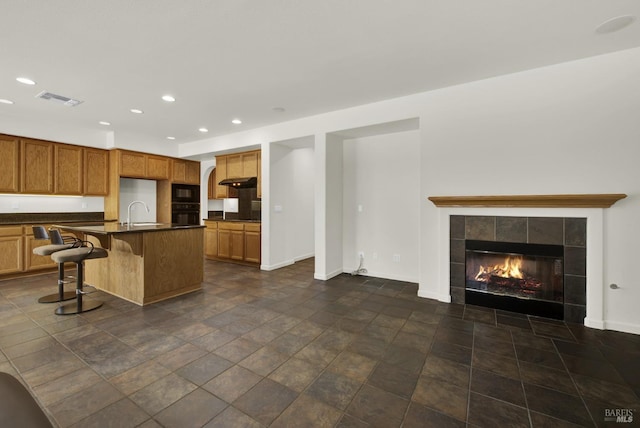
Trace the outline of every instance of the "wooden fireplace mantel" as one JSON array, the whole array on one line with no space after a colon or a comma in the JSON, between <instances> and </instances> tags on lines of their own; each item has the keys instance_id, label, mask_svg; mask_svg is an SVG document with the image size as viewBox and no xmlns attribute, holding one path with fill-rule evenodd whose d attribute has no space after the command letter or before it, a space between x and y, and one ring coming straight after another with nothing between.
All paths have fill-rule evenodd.
<instances>
[{"instance_id":1,"label":"wooden fireplace mantel","mask_svg":"<svg viewBox=\"0 0 640 428\"><path fill-rule=\"evenodd\" d=\"M427 198L438 207L514 207L557 208L607 208L612 206L616 202L627 197L627 194L559 194L557 195L502 195L480 196L431 196Z\"/></svg>"}]
</instances>

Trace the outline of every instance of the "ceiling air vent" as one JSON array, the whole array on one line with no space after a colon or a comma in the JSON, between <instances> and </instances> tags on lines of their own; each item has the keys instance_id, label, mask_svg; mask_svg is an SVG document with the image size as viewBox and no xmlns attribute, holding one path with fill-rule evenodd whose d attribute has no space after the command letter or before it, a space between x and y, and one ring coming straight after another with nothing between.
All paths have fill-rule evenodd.
<instances>
[{"instance_id":1,"label":"ceiling air vent","mask_svg":"<svg viewBox=\"0 0 640 428\"><path fill-rule=\"evenodd\" d=\"M55 94L48 92L44 91L35 96L39 98L52 101L66 106L76 106L82 103L84 101L77 100L67 97Z\"/></svg>"}]
</instances>

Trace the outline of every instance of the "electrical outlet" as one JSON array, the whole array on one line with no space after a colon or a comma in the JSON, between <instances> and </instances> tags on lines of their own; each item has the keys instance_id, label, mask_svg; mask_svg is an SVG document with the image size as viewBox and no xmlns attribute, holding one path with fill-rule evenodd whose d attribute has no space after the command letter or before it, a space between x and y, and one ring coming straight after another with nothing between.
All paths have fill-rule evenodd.
<instances>
[{"instance_id":1,"label":"electrical outlet","mask_svg":"<svg viewBox=\"0 0 640 428\"><path fill-rule=\"evenodd\" d=\"M393 257L393 262L400 262L401 257L400 254L394 254Z\"/></svg>"},{"instance_id":2,"label":"electrical outlet","mask_svg":"<svg viewBox=\"0 0 640 428\"><path fill-rule=\"evenodd\" d=\"M82 210L83 209L87 209L88 207L87 203L85 202L84 201L81 205Z\"/></svg>"}]
</instances>

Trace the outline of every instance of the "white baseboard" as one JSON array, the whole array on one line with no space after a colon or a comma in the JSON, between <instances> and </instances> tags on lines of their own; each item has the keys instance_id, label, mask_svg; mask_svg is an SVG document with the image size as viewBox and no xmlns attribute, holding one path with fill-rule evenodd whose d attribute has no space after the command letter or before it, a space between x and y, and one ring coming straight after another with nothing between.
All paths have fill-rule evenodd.
<instances>
[{"instance_id":1,"label":"white baseboard","mask_svg":"<svg viewBox=\"0 0 640 428\"><path fill-rule=\"evenodd\" d=\"M358 274L361 276L379 278L407 282L418 284L418 278L406 276L390 274L372 271L368 271L366 274ZM354 271L352 270L343 269L343 273L351 274Z\"/></svg>"},{"instance_id":2,"label":"white baseboard","mask_svg":"<svg viewBox=\"0 0 640 428\"><path fill-rule=\"evenodd\" d=\"M303 260L314 257L315 255L315 253L314 252L294 257L294 262L302 261Z\"/></svg>"},{"instance_id":3,"label":"white baseboard","mask_svg":"<svg viewBox=\"0 0 640 428\"><path fill-rule=\"evenodd\" d=\"M435 293L419 289L417 295L418 293L418 297L426 298L435 300L446 303L451 303L451 297L449 294L445 294Z\"/></svg>"},{"instance_id":4,"label":"white baseboard","mask_svg":"<svg viewBox=\"0 0 640 428\"><path fill-rule=\"evenodd\" d=\"M605 323L601 320L596 320L588 318L584 318L584 325L587 327L602 330L606 329L605 328Z\"/></svg>"},{"instance_id":5,"label":"white baseboard","mask_svg":"<svg viewBox=\"0 0 640 428\"><path fill-rule=\"evenodd\" d=\"M626 333L640 334L640 325L618 322L604 321L604 329L609 330L613 330ZM586 318L585 320L585 326L586 324Z\"/></svg>"},{"instance_id":6,"label":"white baseboard","mask_svg":"<svg viewBox=\"0 0 640 428\"><path fill-rule=\"evenodd\" d=\"M341 270L337 270L324 275L314 273L314 279L326 281L343 273L343 271Z\"/></svg>"},{"instance_id":7,"label":"white baseboard","mask_svg":"<svg viewBox=\"0 0 640 428\"><path fill-rule=\"evenodd\" d=\"M266 265L262 264L260 267L261 270L269 271L277 269L291 265L295 263L295 261L293 260L288 260L286 261L271 265Z\"/></svg>"}]
</instances>

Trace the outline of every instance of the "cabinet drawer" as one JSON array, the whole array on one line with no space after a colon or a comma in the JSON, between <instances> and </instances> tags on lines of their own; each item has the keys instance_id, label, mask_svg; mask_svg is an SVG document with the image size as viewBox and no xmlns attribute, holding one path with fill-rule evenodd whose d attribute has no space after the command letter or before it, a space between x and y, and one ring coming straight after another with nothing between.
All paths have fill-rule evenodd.
<instances>
[{"instance_id":1,"label":"cabinet drawer","mask_svg":"<svg viewBox=\"0 0 640 428\"><path fill-rule=\"evenodd\" d=\"M244 223L234 223L222 222L220 223L219 224L219 229L224 230L230 230L243 231L244 229Z\"/></svg>"},{"instance_id":2,"label":"cabinet drawer","mask_svg":"<svg viewBox=\"0 0 640 428\"><path fill-rule=\"evenodd\" d=\"M218 222L216 221L206 221L205 219L205 224L207 229L218 229Z\"/></svg>"},{"instance_id":3,"label":"cabinet drawer","mask_svg":"<svg viewBox=\"0 0 640 428\"><path fill-rule=\"evenodd\" d=\"M0 237L11 236L21 236L23 231L22 226L0 226Z\"/></svg>"},{"instance_id":4,"label":"cabinet drawer","mask_svg":"<svg viewBox=\"0 0 640 428\"><path fill-rule=\"evenodd\" d=\"M261 228L261 224L257 223L249 223L245 224L245 231L250 232L260 232Z\"/></svg>"}]
</instances>

